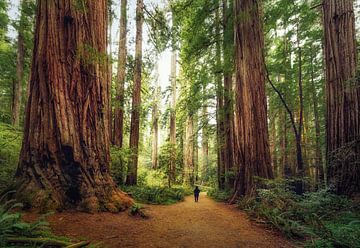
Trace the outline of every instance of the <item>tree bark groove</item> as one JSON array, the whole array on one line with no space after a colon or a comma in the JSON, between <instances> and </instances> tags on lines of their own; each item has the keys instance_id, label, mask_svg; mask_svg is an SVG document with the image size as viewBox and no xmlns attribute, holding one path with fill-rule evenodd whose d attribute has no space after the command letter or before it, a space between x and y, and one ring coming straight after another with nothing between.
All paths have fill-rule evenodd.
<instances>
[{"instance_id":1,"label":"tree bark groove","mask_svg":"<svg viewBox=\"0 0 360 248\"><path fill-rule=\"evenodd\" d=\"M75 6L71 0L55 0L51 1L39 0L38 5L29 97L26 109L25 129L19 164L16 175L19 182L18 197L30 198L30 204L34 207L43 207L51 209L76 208L89 211L117 211L132 205L132 200L124 193L117 189L110 175L109 168L110 155L109 150L109 133L108 126L109 118L108 103L109 99L107 80L106 44L107 1L103 0L95 1L87 1L81 6Z\"/></svg>"}]
</instances>

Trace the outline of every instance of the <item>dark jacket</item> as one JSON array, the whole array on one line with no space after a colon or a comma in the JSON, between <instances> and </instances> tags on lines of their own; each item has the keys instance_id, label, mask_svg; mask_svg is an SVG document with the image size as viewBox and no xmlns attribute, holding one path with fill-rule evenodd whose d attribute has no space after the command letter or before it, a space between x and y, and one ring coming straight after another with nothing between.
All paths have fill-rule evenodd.
<instances>
[{"instance_id":1,"label":"dark jacket","mask_svg":"<svg viewBox=\"0 0 360 248\"><path fill-rule=\"evenodd\" d=\"M194 191L194 195L199 195L200 191L200 189L199 188L195 188Z\"/></svg>"}]
</instances>

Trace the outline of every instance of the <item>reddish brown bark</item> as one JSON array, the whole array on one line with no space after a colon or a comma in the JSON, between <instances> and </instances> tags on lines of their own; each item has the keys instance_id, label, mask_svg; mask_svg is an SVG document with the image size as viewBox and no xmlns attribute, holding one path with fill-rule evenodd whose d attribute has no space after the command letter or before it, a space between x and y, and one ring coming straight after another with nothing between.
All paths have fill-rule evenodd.
<instances>
[{"instance_id":1,"label":"reddish brown bark","mask_svg":"<svg viewBox=\"0 0 360 248\"><path fill-rule=\"evenodd\" d=\"M264 44L260 14L259 0L236 0L234 4L235 16L237 17L234 22L235 26L235 62L236 84L235 99L236 117L239 146L237 153L239 157L240 169L236 182L235 188L235 192L231 200L232 201L239 196L254 194L255 187L254 176L265 178L272 178L273 176L269 151L269 145L267 121L267 114L265 88L265 69L263 55Z\"/></svg>"},{"instance_id":2,"label":"reddish brown bark","mask_svg":"<svg viewBox=\"0 0 360 248\"><path fill-rule=\"evenodd\" d=\"M226 157L225 144L224 117L224 89L220 71L221 69L221 54L220 31L220 11L218 8L215 13L216 29L216 38L217 36L215 51L216 60L215 69L216 96L217 101L216 108L217 135L217 151L218 187L224 190L227 179L226 181L225 155Z\"/></svg>"},{"instance_id":3,"label":"reddish brown bark","mask_svg":"<svg viewBox=\"0 0 360 248\"><path fill-rule=\"evenodd\" d=\"M224 58L223 69L224 79L223 77L224 85L224 97L223 104L224 114L223 118L224 132L224 156L225 178L225 188L229 189L233 187L235 179L235 174L234 151L234 141L233 137L234 127L234 119L233 96L232 84L233 62L233 27L231 24L229 17L230 14L228 8L227 0L223 0L223 57ZM230 8L233 8L232 3Z\"/></svg>"},{"instance_id":4,"label":"reddish brown bark","mask_svg":"<svg viewBox=\"0 0 360 248\"><path fill-rule=\"evenodd\" d=\"M329 173L329 182L335 189L337 193L349 195L360 192L360 169L359 165L360 157L360 94L359 79L355 80L357 65L357 57L355 33L355 20L352 0L328 0L323 2L325 41L326 83L326 101L327 105L326 126L326 132L327 154Z\"/></svg>"},{"instance_id":5,"label":"reddish brown bark","mask_svg":"<svg viewBox=\"0 0 360 248\"><path fill-rule=\"evenodd\" d=\"M54 209L74 207L90 211L97 211L101 210L116 211L132 204L132 200L116 188L109 171L109 141L108 124L109 120L107 78L106 47L107 5L105 0L93 1L86 1L82 7L75 6L71 0L57 0L51 1L39 0L38 5L33 58L30 82L29 100L26 109L25 129L19 164L16 175L19 182L18 196L30 198L31 205Z\"/></svg>"},{"instance_id":6,"label":"reddish brown bark","mask_svg":"<svg viewBox=\"0 0 360 248\"><path fill-rule=\"evenodd\" d=\"M126 73L126 64L127 48L126 44L127 40L127 29L126 31L127 23L127 0L121 0L120 27L119 47L118 56L118 66L116 87L116 91L114 121L114 125L113 144L121 148L123 145L123 139L124 117L124 89Z\"/></svg>"},{"instance_id":7,"label":"reddish brown bark","mask_svg":"<svg viewBox=\"0 0 360 248\"><path fill-rule=\"evenodd\" d=\"M137 183L138 152L139 140L140 117L141 107L141 88L142 66L142 36L143 14L143 0L137 0L136 17L136 36L135 59L134 84L132 102L131 120L130 133L130 143L131 155L130 160L128 166L128 171L126 181L126 185L136 185Z\"/></svg>"}]
</instances>

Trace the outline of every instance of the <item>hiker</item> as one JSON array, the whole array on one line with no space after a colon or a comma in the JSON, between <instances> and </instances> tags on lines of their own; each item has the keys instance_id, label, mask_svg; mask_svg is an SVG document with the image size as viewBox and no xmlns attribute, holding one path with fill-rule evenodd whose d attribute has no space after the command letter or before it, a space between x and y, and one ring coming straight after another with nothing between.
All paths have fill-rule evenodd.
<instances>
[{"instance_id":1,"label":"hiker","mask_svg":"<svg viewBox=\"0 0 360 248\"><path fill-rule=\"evenodd\" d=\"M194 190L195 203L196 202L198 202L200 190L198 186L196 186Z\"/></svg>"}]
</instances>

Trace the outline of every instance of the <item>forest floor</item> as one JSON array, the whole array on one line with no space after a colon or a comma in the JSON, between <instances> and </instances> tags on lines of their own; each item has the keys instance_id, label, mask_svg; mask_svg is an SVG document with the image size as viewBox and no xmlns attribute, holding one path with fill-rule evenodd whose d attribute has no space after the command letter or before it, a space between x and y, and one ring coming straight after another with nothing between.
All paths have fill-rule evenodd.
<instances>
[{"instance_id":1,"label":"forest floor","mask_svg":"<svg viewBox=\"0 0 360 248\"><path fill-rule=\"evenodd\" d=\"M107 213L91 214L75 212L64 212L51 215L47 218L55 234L69 237L75 240L80 239L85 239L95 243L101 242L100 247L118 248L123 247L234 247L248 247L265 248L295 247L278 233L267 229L249 220L246 213L240 211L233 206L213 201L202 192L198 203L193 202L193 196L186 197L184 201L173 205L143 205L149 218L133 217L126 213L115 214ZM37 216L34 214L27 214L26 219L31 220Z\"/></svg>"}]
</instances>

